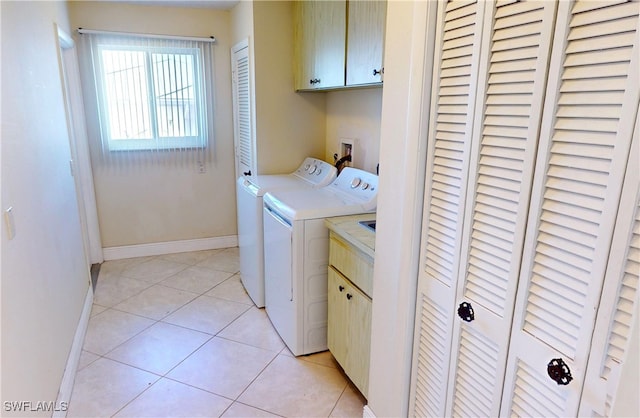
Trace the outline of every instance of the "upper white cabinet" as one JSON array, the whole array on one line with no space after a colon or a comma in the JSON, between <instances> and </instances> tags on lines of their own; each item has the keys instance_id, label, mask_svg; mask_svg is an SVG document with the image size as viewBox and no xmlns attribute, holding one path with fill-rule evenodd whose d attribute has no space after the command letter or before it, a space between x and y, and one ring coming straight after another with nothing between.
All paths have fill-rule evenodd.
<instances>
[{"instance_id":1,"label":"upper white cabinet","mask_svg":"<svg viewBox=\"0 0 640 418\"><path fill-rule=\"evenodd\" d=\"M298 1L294 3L295 30L294 34L296 73L296 90L302 90L332 88L344 86L345 80L346 12L346 1L334 1L313 0L309 1Z\"/></svg>"},{"instance_id":2,"label":"upper white cabinet","mask_svg":"<svg viewBox=\"0 0 640 418\"><path fill-rule=\"evenodd\" d=\"M631 326L638 318L638 235L637 115L639 104L639 4L635 2L586 2L452 1L439 3L428 147L411 400L411 416L543 416L610 415L615 393L616 377L625 358Z\"/></svg>"},{"instance_id":3,"label":"upper white cabinet","mask_svg":"<svg viewBox=\"0 0 640 418\"><path fill-rule=\"evenodd\" d=\"M295 31L294 35L295 49L295 90L318 90L382 84L383 47L386 12L386 1L343 1L306 0L294 2Z\"/></svg>"},{"instance_id":4,"label":"upper white cabinet","mask_svg":"<svg viewBox=\"0 0 640 418\"><path fill-rule=\"evenodd\" d=\"M386 1L349 1L348 6L347 50L346 67L346 86L381 83L383 75L383 59L386 6Z\"/></svg>"}]
</instances>

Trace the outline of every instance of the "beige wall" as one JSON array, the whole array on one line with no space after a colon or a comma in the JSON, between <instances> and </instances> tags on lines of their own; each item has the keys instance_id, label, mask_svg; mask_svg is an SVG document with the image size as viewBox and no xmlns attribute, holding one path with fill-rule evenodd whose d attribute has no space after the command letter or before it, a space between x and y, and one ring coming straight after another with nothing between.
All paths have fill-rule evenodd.
<instances>
[{"instance_id":1,"label":"beige wall","mask_svg":"<svg viewBox=\"0 0 640 418\"><path fill-rule=\"evenodd\" d=\"M5 410L5 401L55 401L89 285L88 267L85 263L74 183L69 167L70 152L58 58L56 23L64 30L69 31L66 7L63 2L15 2L1 1L0 6L1 21L2 101L1 125L2 151L1 165L2 193L2 209L13 207L15 222L15 237L10 241L3 221L1 235L1 333L2 343L1 374L2 416L14 415ZM26 411L23 416L50 416L51 413Z\"/></svg>"},{"instance_id":2,"label":"beige wall","mask_svg":"<svg viewBox=\"0 0 640 418\"><path fill-rule=\"evenodd\" d=\"M242 1L232 9L232 31L234 44L249 37L250 58L254 90L253 100L258 174L271 174L292 172L306 156L323 158L326 138L325 93L295 93L293 85L293 16L292 1Z\"/></svg>"},{"instance_id":3,"label":"beige wall","mask_svg":"<svg viewBox=\"0 0 640 418\"><path fill-rule=\"evenodd\" d=\"M369 89L360 89L328 92L326 110L326 152L325 159L333 163L333 155L340 150L340 139L353 139L353 166L375 173L379 158L381 117L382 105L382 88L371 88Z\"/></svg>"},{"instance_id":4,"label":"beige wall","mask_svg":"<svg viewBox=\"0 0 640 418\"><path fill-rule=\"evenodd\" d=\"M124 4L113 2L97 2L73 1L69 5L70 21L73 28L81 27L89 29L205 37L213 35L218 39L214 48L215 76L214 120L215 124L214 140L209 149L211 153L205 161L206 173L200 173L195 159L189 164L177 164L172 162L151 164L125 169L104 163L96 155L96 146L92 151L92 161L101 234L103 247L110 247L181 240L222 237L236 235L235 179L234 168L230 56L231 39L230 12L210 9L182 8ZM98 140L90 130L90 141L94 146ZM91 125L91 115L86 116Z\"/></svg>"}]
</instances>

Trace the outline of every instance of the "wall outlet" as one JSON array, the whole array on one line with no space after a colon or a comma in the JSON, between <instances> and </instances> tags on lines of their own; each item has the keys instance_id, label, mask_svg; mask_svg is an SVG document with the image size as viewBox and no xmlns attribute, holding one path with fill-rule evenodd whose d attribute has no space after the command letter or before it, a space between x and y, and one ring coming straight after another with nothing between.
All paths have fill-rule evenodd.
<instances>
[{"instance_id":1,"label":"wall outlet","mask_svg":"<svg viewBox=\"0 0 640 418\"><path fill-rule=\"evenodd\" d=\"M202 162L198 162L198 173L202 174L206 173L206 165Z\"/></svg>"}]
</instances>

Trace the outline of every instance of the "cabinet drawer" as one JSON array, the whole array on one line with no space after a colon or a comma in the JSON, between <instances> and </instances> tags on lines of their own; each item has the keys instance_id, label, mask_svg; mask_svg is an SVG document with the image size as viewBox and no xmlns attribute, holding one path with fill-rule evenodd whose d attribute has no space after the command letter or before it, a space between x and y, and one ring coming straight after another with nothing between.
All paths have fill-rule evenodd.
<instances>
[{"instance_id":1,"label":"cabinet drawer","mask_svg":"<svg viewBox=\"0 0 640 418\"><path fill-rule=\"evenodd\" d=\"M349 278L354 284L368 296L372 298L373 260L365 254L355 249L344 241L337 235L332 232L330 235L331 242L330 247L329 264L345 276Z\"/></svg>"}]
</instances>

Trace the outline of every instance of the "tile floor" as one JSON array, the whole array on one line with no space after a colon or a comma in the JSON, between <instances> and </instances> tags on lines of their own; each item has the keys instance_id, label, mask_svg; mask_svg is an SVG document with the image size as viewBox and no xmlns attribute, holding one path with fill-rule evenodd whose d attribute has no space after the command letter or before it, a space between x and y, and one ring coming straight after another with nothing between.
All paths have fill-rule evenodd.
<instances>
[{"instance_id":1,"label":"tile floor","mask_svg":"<svg viewBox=\"0 0 640 418\"><path fill-rule=\"evenodd\" d=\"M329 352L295 358L286 347L272 326L264 310L255 307L239 280L238 248L230 248L105 262L101 267L91 315L67 416L72 417L112 416L123 417L257 417L276 416L299 417L361 417L365 400L343 374Z\"/></svg>"}]
</instances>

